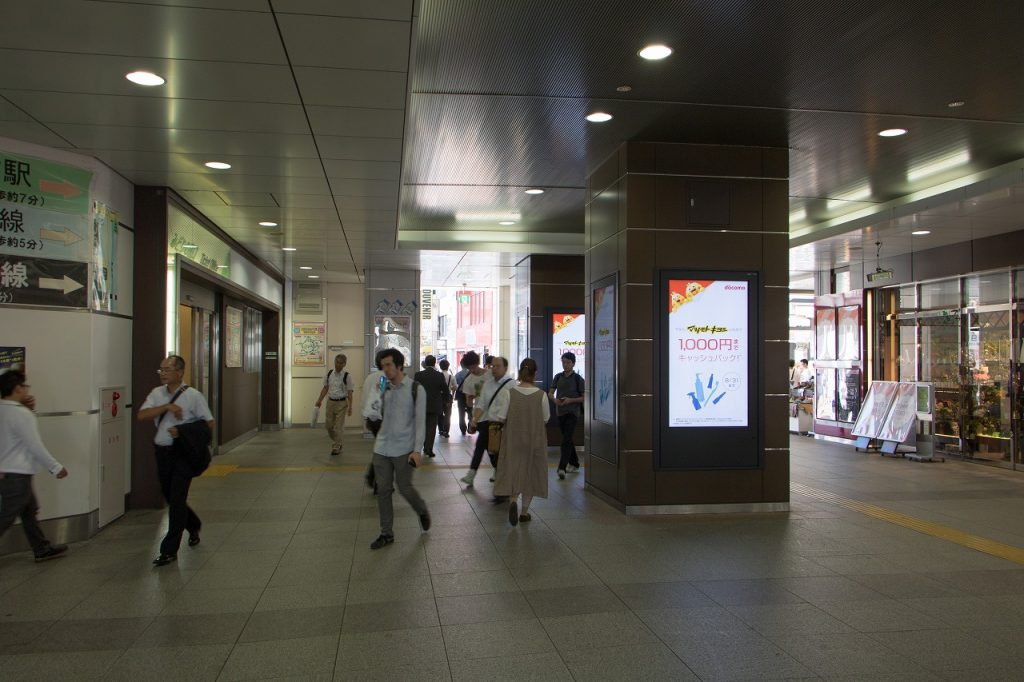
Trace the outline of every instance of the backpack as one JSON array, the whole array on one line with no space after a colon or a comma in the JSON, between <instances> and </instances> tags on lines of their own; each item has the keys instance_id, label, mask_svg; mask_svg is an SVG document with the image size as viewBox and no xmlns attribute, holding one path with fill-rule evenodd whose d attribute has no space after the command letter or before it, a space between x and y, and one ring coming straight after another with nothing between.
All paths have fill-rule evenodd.
<instances>
[{"instance_id":1,"label":"backpack","mask_svg":"<svg viewBox=\"0 0 1024 682\"><path fill-rule=\"evenodd\" d=\"M347 389L347 383L349 374L346 370L343 375L342 380L343 386ZM334 370L332 368L325 377L325 381L329 380L330 376L333 374Z\"/></svg>"},{"instance_id":2,"label":"backpack","mask_svg":"<svg viewBox=\"0 0 1024 682\"><path fill-rule=\"evenodd\" d=\"M582 397L583 396L583 392L581 384L582 379L578 373L574 372L573 375L576 392ZM558 377L564 373L560 372L554 375L551 385L553 388L557 387ZM585 401L583 403L579 403L580 411L580 416L583 416Z\"/></svg>"}]
</instances>

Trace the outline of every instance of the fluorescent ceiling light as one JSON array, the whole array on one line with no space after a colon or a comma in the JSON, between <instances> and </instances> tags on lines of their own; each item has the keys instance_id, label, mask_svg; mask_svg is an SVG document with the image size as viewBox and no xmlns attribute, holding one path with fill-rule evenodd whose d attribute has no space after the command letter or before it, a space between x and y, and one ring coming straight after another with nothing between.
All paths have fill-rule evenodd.
<instances>
[{"instance_id":1,"label":"fluorescent ceiling light","mask_svg":"<svg viewBox=\"0 0 1024 682\"><path fill-rule=\"evenodd\" d=\"M198 245L192 244L188 243L190 244L184 244L182 248L194 249L198 249Z\"/></svg>"},{"instance_id":2,"label":"fluorescent ceiling light","mask_svg":"<svg viewBox=\"0 0 1024 682\"><path fill-rule=\"evenodd\" d=\"M232 165L227 163L218 161L211 161L204 164L207 168L222 170L231 169Z\"/></svg>"},{"instance_id":3,"label":"fluorescent ceiling light","mask_svg":"<svg viewBox=\"0 0 1024 682\"><path fill-rule=\"evenodd\" d=\"M911 234L915 236L922 236L927 235L931 233L929 230L916 230L918 231L913 231Z\"/></svg>"},{"instance_id":4,"label":"fluorescent ceiling light","mask_svg":"<svg viewBox=\"0 0 1024 682\"><path fill-rule=\"evenodd\" d=\"M158 86L165 83L165 79L153 73L145 71L135 71L125 75L126 79L136 84L146 86Z\"/></svg>"},{"instance_id":5,"label":"fluorescent ceiling light","mask_svg":"<svg viewBox=\"0 0 1024 682\"><path fill-rule=\"evenodd\" d=\"M318 279L319 277L319 275L308 275L307 277L311 279Z\"/></svg>"},{"instance_id":6,"label":"fluorescent ceiling light","mask_svg":"<svg viewBox=\"0 0 1024 682\"><path fill-rule=\"evenodd\" d=\"M260 224L258 225L265 227L274 227L278 226L278 223L270 221L263 221L258 223Z\"/></svg>"},{"instance_id":7,"label":"fluorescent ceiling light","mask_svg":"<svg viewBox=\"0 0 1024 682\"><path fill-rule=\"evenodd\" d=\"M492 212L482 211L456 211L455 218L457 222L484 223L490 223L502 221L518 221L522 215L517 211Z\"/></svg>"},{"instance_id":8,"label":"fluorescent ceiling light","mask_svg":"<svg viewBox=\"0 0 1024 682\"><path fill-rule=\"evenodd\" d=\"M531 195L536 195L543 194L545 190L538 188L533 188L525 190L525 193Z\"/></svg>"},{"instance_id":9,"label":"fluorescent ceiling light","mask_svg":"<svg viewBox=\"0 0 1024 682\"><path fill-rule=\"evenodd\" d=\"M638 54L643 58L649 60L660 60L672 55L673 50L667 46L658 44L656 45L650 45L640 50Z\"/></svg>"},{"instance_id":10,"label":"fluorescent ceiling light","mask_svg":"<svg viewBox=\"0 0 1024 682\"><path fill-rule=\"evenodd\" d=\"M609 121L613 118L610 114L602 112L594 112L594 113L587 115L586 118L589 122L601 123Z\"/></svg>"},{"instance_id":11,"label":"fluorescent ceiling light","mask_svg":"<svg viewBox=\"0 0 1024 682\"><path fill-rule=\"evenodd\" d=\"M878 135L884 137L896 137L901 136L907 133L907 130L903 128L889 128L891 129L886 129L879 132Z\"/></svg>"},{"instance_id":12,"label":"fluorescent ceiling light","mask_svg":"<svg viewBox=\"0 0 1024 682\"><path fill-rule=\"evenodd\" d=\"M310 266L299 266L299 269L302 270L312 270L312 267Z\"/></svg>"},{"instance_id":13,"label":"fluorescent ceiling light","mask_svg":"<svg viewBox=\"0 0 1024 682\"><path fill-rule=\"evenodd\" d=\"M294 247L282 247L282 251L291 252L298 250Z\"/></svg>"},{"instance_id":14,"label":"fluorescent ceiling light","mask_svg":"<svg viewBox=\"0 0 1024 682\"><path fill-rule=\"evenodd\" d=\"M907 173L908 180L915 181L937 174L955 169L970 163L970 152L964 149L925 163L913 165Z\"/></svg>"},{"instance_id":15,"label":"fluorescent ceiling light","mask_svg":"<svg viewBox=\"0 0 1024 682\"><path fill-rule=\"evenodd\" d=\"M216 268L219 269L226 269L230 266L226 265L217 265Z\"/></svg>"},{"instance_id":16,"label":"fluorescent ceiling light","mask_svg":"<svg viewBox=\"0 0 1024 682\"><path fill-rule=\"evenodd\" d=\"M499 224L502 225L514 225L515 223L515 221L500 221Z\"/></svg>"}]
</instances>

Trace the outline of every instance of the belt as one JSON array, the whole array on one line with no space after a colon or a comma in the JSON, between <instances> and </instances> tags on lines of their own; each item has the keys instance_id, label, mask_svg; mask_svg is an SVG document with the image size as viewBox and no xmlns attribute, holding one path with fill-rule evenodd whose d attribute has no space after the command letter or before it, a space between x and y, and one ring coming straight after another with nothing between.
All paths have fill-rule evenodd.
<instances>
[{"instance_id":1,"label":"belt","mask_svg":"<svg viewBox=\"0 0 1024 682\"><path fill-rule=\"evenodd\" d=\"M4 472L0 472L0 479L7 478L28 478L32 476L32 474L14 473Z\"/></svg>"},{"instance_id":2,"label":"belt","mask_svg":"<svg viewBox=\"0 0 1024 682\"><path fill-rule=\"evenodd\" d=\"M329 398L330 401L345 401L348 399L346 398L336 398L338 399L333 398Z\"/></svg>"}]
</instances>

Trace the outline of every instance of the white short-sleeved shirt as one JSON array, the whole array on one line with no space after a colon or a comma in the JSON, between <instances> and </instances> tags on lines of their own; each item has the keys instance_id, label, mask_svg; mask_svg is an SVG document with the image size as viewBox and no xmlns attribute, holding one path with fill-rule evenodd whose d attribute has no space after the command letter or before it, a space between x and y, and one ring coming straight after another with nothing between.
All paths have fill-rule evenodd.
<instances>
[{"instance_id":1,"label":"white short-sleeved shirt","mask_svg":"<svg viewBox=\"0 0 1024 682\"><path fill-rule=\"evenodd\" d=\"M526 396L542 390L534 386L516 386L514 387L507 387L498 394L491 409L488 412L491 420L506 420L510 403L510 391L515 390ZM545 424L550 418L550 409L548 400L541 400L541 411Z\"/></svg>"},{"instance_id":2,"label":"white short-sleeved shirt","mask_svg":"<svg viewBox=\"0 0 1024 682\"><path fill-rule=\"evenodd\" d=\"M213 417L205 398L200 392L191 387L187 387L174 403L182 408L182 415L179 420L171 411L153 419L158 428L153 441L155 445L164 446L169 446L173 445L173 439L168 432L170 428L181 424L199 421L212 421ZM168 404L176 391L169 391L166 386L161 385L151 391L140 408L143 410Z\"/></svg>"},{"instance_id":3,"label":"white short-sleeved shirt","mask_svg":"<svg viewBox=\"0 0 1024 682\"><path fill-rule=\"evenodd\" d=\"M490 380L484 384L484 388L478 400L474 405L474 412L478 409L482 410L482 414L478 421L490 421L494 416L494 408L500 395L508 393L506 392L515 386L515 380L510 377L507 374L496 381L492 375Z\"/></svg>"},{"instance_id":4,"label":"white short-sleeved shirt","mask_svg":"<svg viewBox=\"0 0 1024 682\"><path fill-rule=\"evenodd\" d=\"M800 370L800 383L813 383L814 379L814 373L812 369L809 368Z\"/></svg>"},{"instance_id":5,"label":"white short-sleeved shirt","mask_svg":"<svg viewBox=\"0 0 1024 682\"><path fill-rule=\"evenodd\" d=\"M467 396L472 396L478 399L482 394L485 386L488 381L493 381L493 376L490 371L486 371L479 375L469 374L463 382L462 387L462 392Z\"/></svg>"},{"instance_id":6,"label":"white short-sleeved shirt","mask_svg":"<svg viewBox=\"0 0 1024 682\"><path fill-rule=\"evenodd\" d=\"M347 370L343 370L340 373L332 369L325 378L323 385L328 387L327 398L334 400L340 400L348 397L348 392L354 391L354 382L350 374Z\"/></svg>"}]
</instances>

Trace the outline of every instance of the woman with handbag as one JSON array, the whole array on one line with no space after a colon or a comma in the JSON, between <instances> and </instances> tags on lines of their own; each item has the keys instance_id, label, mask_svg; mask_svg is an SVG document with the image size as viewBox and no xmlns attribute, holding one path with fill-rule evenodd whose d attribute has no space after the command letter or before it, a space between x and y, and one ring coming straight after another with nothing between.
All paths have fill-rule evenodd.
<instances>
[{"instance_id":1,"label":"woman with handbag","mask_svg":"<svg viewBox=\"0 0 1024 682\"><path fill-rule=\"evenodd\" d=\"M500 435L495 441L500 443L494 495L507 495L510 499L508 518L511 525L530 521L529 505L534 497L546 498L548 493L548 473L546 423L551 416L547 395L534 384L538 364L531 358L525 358L520 365L517 386L504 392L496 399L493 412L492 430L500 429ZM517 500L522 495L522 508L518 509Z\"/></svg>"}]
</instances>

